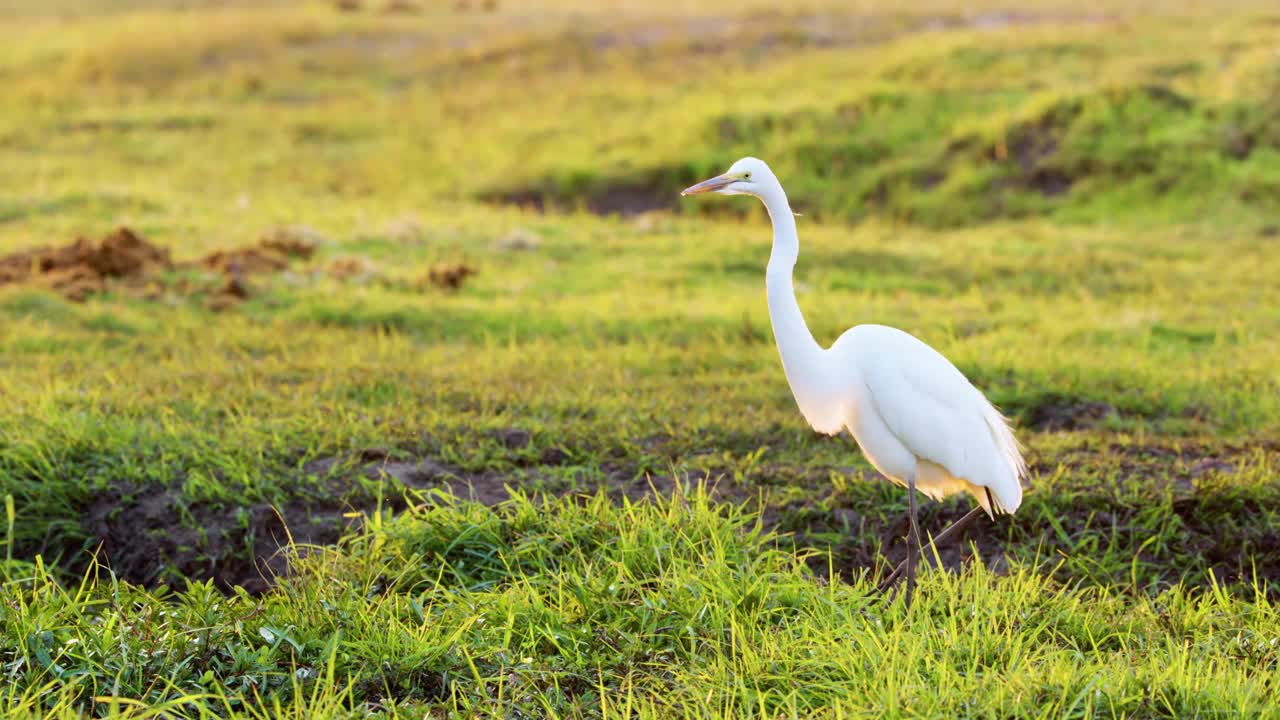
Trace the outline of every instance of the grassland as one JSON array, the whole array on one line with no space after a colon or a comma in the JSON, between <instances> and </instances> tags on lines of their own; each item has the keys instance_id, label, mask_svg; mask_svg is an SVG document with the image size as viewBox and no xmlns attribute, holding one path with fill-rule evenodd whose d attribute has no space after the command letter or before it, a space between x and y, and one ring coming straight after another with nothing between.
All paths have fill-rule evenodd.
<instances>
[{"instance_id":1,"label":"grassland","mask_svg":"<svg viewBox=\"0 0 1280 720\"><path fill-rule=\"evenodd\" d=\"M0 615L0 698L11 716L480 717L1267 717L1280 702L1280 311L1280 14L1263 3L1151 8L1115 1L1085 13L1064 3L922 3L908 9L816 3L786 13L727 3L597 6L562 0L534 9L339 13L327 5L59 2L0 4L11 40L0 47L0 254L130 227L183 261L250 244L279 227L318 246L284 271L248 277L242 302L211 304L221 274L179 269L74 302L28 282L0 285L0 495L7 499ZM750 203L679 204L678 190L750 152L772 163L801 210L800 304L822 342L858 321L898 325L938 347L1015 419L1034 472L1023 509L942 550L911 608L866 596L887 563L900 558L905 497L874 473L847 438L819 438L802 423L780 372L762 296L769 230ZM421 281L432 266L463 263L479 272L453 291ZM936 530L968 509L961 501L925 505L925 526Z\"/></svg>"}]
</instances>

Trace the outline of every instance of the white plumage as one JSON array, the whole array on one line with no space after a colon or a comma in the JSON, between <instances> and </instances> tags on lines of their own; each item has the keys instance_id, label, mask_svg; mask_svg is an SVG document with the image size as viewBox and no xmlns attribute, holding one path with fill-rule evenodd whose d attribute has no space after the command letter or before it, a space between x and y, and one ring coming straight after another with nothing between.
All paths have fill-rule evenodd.
<instances>
[{"instance_id":1,"label":"white plumage","mask_svg":"<svg viewBox=\"0 0 1280 720\"><path fill-rule=\"evenodd\" d=\"M843 333L829 349L820 347L809 332L795 297L792 275L799 249L794 216L781 185L764 161L744 157L723 174L687 189L683 193L751 194L764 202L772 221L775 238L766 276L770 316L786 377L802 414L816 431L833 435L848 429L872 465L897 484L915 487L934 500L967 490L988 514L1016 512L1022 500L1021 481L1027 471L1016 440L1005 419L950 361L925 343L901 330L881 325L859 325ZM912 584L913 566L908 562L908 588Z\"/></svg>"},{"instance_id":2,"label":"white plumage","mask_svg":"<svg viewBox=\"0 0 1280 720\"><path fill-rule=\"evenodd\" d=\"M846 425L872 464L885 475L904 487L907 474L915 470L918 490L935 501L956 492L969 491L988 514L1016 512L1023 498L1020 480L1026 469L1015 439L1004 418L968 380L945 357L907 332L880 325L860 325L844 333L827 352L832 366L846 369L854 398ZM983 488L989 489L997 507L990 507Z\"/></svg>"}]
</instances>

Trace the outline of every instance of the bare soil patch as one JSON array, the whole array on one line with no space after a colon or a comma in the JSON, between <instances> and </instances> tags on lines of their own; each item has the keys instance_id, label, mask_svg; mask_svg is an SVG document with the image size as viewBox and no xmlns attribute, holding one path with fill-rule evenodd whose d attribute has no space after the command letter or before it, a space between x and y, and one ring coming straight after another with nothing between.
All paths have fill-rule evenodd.
<instances>
[{"instance_id":1,"label":"bare soil patch","mask_svg":"<svg viewBox=\"0 0 1280 720\"><path fill-rule=\"evenodd\" d=\"M213 580L225 590L237 585L258 593L288 571L288 538L300 545L329 545L359 521L345 514L373 510L374 500L336 501L340 488L351 488L355 477L385 480L407 492L384 492L383 506L402 510L408 502L431 502L435 492L494 507L510 499L510 488L527 488L562 471L571 454L560 450L543 452L523 471L466 471L427 453L375 447L307 462L302 471L334 489L332 498L297 496L275 506L259 503L241 509L183 504L178 491L167 488L123 487L99 497L85 510L82 526L120 577L151 586L180 576ZM1050 458L1033 458L1032 474L1080 476L1050 495L1037 497L1034 488L1020 514L975 522L955 541L938 549L942 567L952 571L979 560L998 573L1007 567L1007 555L1033 547L1054 548L1055 530L1036 518L1050 511L1070 536L1105 531L1131 539L1135 549L1141 545L1149 502L1137 502L1128 480L1118 485L1088 480L1106 471L1142 484L1142 497L1173 491L1173 510L1184 529L1154 562L1199 556L1221 582L1248 582L1254 567L1261 580L1280 587L1280 530L1251 522L1240 512L1280 512L1280 492L1251 499L1228 492L1203 493L1202 484L1230 476L1262 454L1280 457L1280 448L1104 442L1083 444ZM879 493L837 491L829 482L827 467L764 466L744 485L717 471L647 474L621 463L602 465L599 486L585 481L574 487L545 483L547 495L560 497L603 490L616 502L667 499L704 483L716 502L738 504L758 513L763 529L780 532L784 544L817 550L807 561L817 576L851 579L865 573L883 572L905 557L906 513L884 508ZM935 535L967 513L972 504L964 500L943 503L921 502L921 530ZM517 427L494 432L493 439L508 449L523 450L532 444L531 434ZM852 482L887 483L872 472ZM1227 528L1224 523L1232 517L1246 518Z\"/></svg>"},{"instance_id":2,"label":"bare soil patch","mask_svg":"<svg viewBox=\"0 0 1280 720\"><path fill-rule=\"evenodd\" d=\"M309 259L315 252L315 245L303 239L284 234L276 233L262 237L255 245L224 251L217 251L190 264L206 269L223 273L237 271L246 274L268 273L277 272L288 267L293 259Z\"/></svg>"},{"instance_id":3,"label":"bare soil patch","mask_svg":"<svg viewBox=\"0 0 1280 720\"><path fill-rule=\"evenodd\" d=\"M374 510L374 502L341 505L333 501L294 498L281 505L259 503L243 508L184 505L179 487L125 487L98 497L85 511L82 527L99 549L100 558L119 578L149 586L169 583L179 577L213 581L224 592L238 586L255 593L268 590L278 577L289 573L290 541L301 547L336 543L345 530L355 529L360 521L346 515ZM813 571L826 577L830 570L847 579L903 559L906 516L892 523L872 525L863 521L865 510L833 499L833 490L816 488L812 498L781 503L769 500L769 492L724 480L714 481L693 474L644 476L622 467L607 468L603 486L614 502L662 499L688 492L701 481L717 502L739 504L760 513L762 527L787 534L797 547L830 546L836 564L831 568L822 554L810 558ZM523 478L501 473L466 473L430 457L396 459L366 450L353 465L349 459L329 458L310 463L306 470L323 476L339 465L350 466L338 474L352 473L391 480L410 490L443 492L461 500L496 506L512 498L510 489L521 487ZM983 555L1000 558L999 541L978 522L956 543L940 550L944 566L955 571L971 559L970 541L990 550ZM927 506L921 516L926 527L935 533L965 513L967 507ZM403 510L403 500L389 493L383 505ZM556 497L572 494L565 490L552 492ZM822 538L843 537L833 544Z\"/></svg>"},{"instance_id":4,"label":"bare soil patch","mask_svg":"<svg viewBox=\"0 0 1280 720\"><path fill-rule=\"evenodd\" d=\"M97 541L100 560L120 578L145 586L167 584L179 577L203 580L212 578L220 589L227 592L237 585L251 592L263 592L274 583L274 578L287 572L288 554L282 551L293 543L298 546L335 544L349 521L342 517L346 509L331 502L309 502L297 498L278 508L262 503L238 509L184 504L180 488L130 486L100 495L85 510L81 528Z\"/></svg>"},{"instance_id":5,"label":"bare soil patch","mask_svg":"<svg viewBox=\"0 0 1280 720\"><path fill-rule=\"evenodd\" d=\"M127 227L121 227L97 241L82 237L67 245L58 247L43 247L15 252L0 258L0 286L11 284L24 284L53 290L74 301L83 301L91 295L104 291L109 279L136 281L158 271L173 269L173 265L167 249L155 246Z\"/></svg>"},{"instance_id":6,"label":"bare soil patch","mask_svg":"<svg viewBox=\"0 0 1280 720\"><path fill-rule=\"evenodd\" d=\"M206 305L213 309L225 309L251 296L249 276L284 271L295 261L310 258L316 250L314 242L284 231L276 231L261 238L253 245L214 253L190 262L174 263L167 248L152 243L131 228L121 227L97 241L82 237L64 246L47 246L19 251L0 257L0 286L19 285L51 290L74 302L83 302L92 296L112 289L152 300L170 290L182 295L206 294ZM173 270L202 270L211 276L199 281L184 279L170 285L164 282L165 274Z\"/></svg>"},{"instance_id":7,"label":"bare soil patch","mask_svg":"<svg viewBox=\"0 0 1280 720\"><path fill-rule=\"evenodd\" d=\"M1083 430L1093 428L1115 414L1115 409L1107 403L1070 398L1051 397L1030 409L1027 419L1028 424L1037 431L1046 432L1066 430Z\"/></svg>"},{"instance_id":8,"label":"bare soil patch","mask_svg":"<svg viewBox=\"0 0 1280 720\"><path fill-rule=\"evenodd\" d=\"M466 263L448 263L437 265L430 268L426 277L419 281L418 285L421 290L428 285L447 290L456 290L461 288L468 277L475 275L479 272L475 267Z\"/></svg>"}]
</instances>

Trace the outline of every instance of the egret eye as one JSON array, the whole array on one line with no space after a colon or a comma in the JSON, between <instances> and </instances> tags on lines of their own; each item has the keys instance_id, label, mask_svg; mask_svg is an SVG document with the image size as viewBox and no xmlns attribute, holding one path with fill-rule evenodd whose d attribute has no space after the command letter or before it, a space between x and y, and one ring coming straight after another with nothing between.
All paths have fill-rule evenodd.
<instances>
[{"instance_id":1,"label":"egret eye","mask_svg":"<svg viewBox=\"0 0 1280 720\"><path fill-rule=\"evenodd\" d=\"M751 178L751 174L749 171L744 174L744 179L748 180Z\"/></svg>"}]
</instances>

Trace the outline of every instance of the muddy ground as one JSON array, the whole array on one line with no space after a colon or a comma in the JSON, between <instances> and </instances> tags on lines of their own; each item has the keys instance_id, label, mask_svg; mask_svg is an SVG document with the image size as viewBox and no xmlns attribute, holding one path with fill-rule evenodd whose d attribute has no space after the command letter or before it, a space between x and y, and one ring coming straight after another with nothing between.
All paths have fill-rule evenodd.
<instances>
[{"instance_id":1,"label":"muddy ground","mask_svg":"<svg viewBox=\"0 0 1280 720\"><path fill-rule=\"evenodd\" d=\"M538 478L553 477L570 459L562 450L549 450L522 475L500 472L468 472L428 455L373 447L345 456L315 459L303 465L302 474L330 489L326 497L310 489L278 505L258 504L246 508L184 504L177 482L171 487L122 487L94 498L83 511L82 531L117 576L145 585L211 577L223 591L238 585L254 593L266 590L288 567L289 539L299 547L335 544L345 530L357 529L359 513L374 510L374 500L338 500L360 477L390 482L381 507L402 510L410 504L438 502L432 490L494 507L510 498L508 487L538 486ZM876 505L877 492L838 492L828 480L828 468L763 467L747 485L718 475L645 475L628 466L605 466L601 484L556 490L554 482L541 484L551 496L604 490L616 501L666 497L706 481L714 498L758 511L763 528L780 533L784 545L817 550L808 561L816 575L851 579L863 573L882 571L904 558L905 514ZM1053 459L1033 459L1032 477L1087 476L1106 465L1144 484L1143 497L1168 493L1175 522L1181 524L1176 547L1163 549L1166 557L1201 556L1219 581L1247 583L1251 566L1263 582L1280 587L1280 528L1267 526L1226 528L1221 524L1240 499L1230 495L1201 495L1201 482L1212 477L1227 477L1263 453L1280 459L1280 447L1263 448L1188 446L1169 444L1125 445L1103 442L1080 446ZM939 549L943 566L953 570L978 558L998 573L1008 566L1006 555L1040 547L1048 551L1062 542L1044 514L1051 513L1068 537L1104 531L1141 545L1145 507L1113 483L1081 481L1070 486L1071 497L1037 496L1035 487L1018 515L974 522L956 542ZM969 500L922 503L922 528L935 534L970 510ZM517 448L529 445L529 433L513 428L503 433L502 442ZM852 482L888 482L870 472ZM1276 512L1279 508L1252 508L1254 512ZM779 491L796 487L804 488L800 494ZM1051 486L1045 493L1065 492Z\"/></svg>"}]
</instances>

